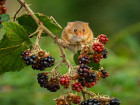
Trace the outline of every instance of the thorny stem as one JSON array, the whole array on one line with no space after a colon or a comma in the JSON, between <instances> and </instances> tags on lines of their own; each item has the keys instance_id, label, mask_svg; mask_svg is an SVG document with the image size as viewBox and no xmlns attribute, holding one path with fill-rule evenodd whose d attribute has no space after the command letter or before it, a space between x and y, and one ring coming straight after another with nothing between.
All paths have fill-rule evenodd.
<instances>
[{"instance_id":1,"label":"thorny stem","mask_svg":"<svg viewBox=\"0 0 140 105\"><path fill-rule=\"evenodd\" d=\"M19 9L18 9L14 15L13 20L14 22L16 19L16 17L18 13L19 13L23 6L21 5Z\"/></svg>"},{"instance_id":2,"label":"thorny stem","mask_svg":"<svg viewBox=\"0 0 140 105\"><path fill-rule=\"evenodd\" d=\"M34 43L33 49L39 49L40 51L39 42L40 38L43 31L41 28L39 31L38 29L38 32L35 44Z\"/></svg>"}]
</instances>

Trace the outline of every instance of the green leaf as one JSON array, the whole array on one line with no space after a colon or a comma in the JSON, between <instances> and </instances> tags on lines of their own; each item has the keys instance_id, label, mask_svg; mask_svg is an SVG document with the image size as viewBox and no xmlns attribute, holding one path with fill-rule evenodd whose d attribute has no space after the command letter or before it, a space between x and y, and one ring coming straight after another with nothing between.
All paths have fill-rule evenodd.
<instances>
[{"instance_id":1,"label":"green leaf","mask_svg":"<svg viewBox=\"0 0 140 105\"><path fill-rule=\"evenodd\" d=\"M5 32L5 34L1 40L0 43L0 59L1 57L0 64L0 74L5 73L3 72L16 71L20 71L25 65L22 60L21 57L21 52L25 51L25 50L29 48L26 46L31 44L31 42L28 36L28 35L24 29L23 27L16 23L10 22L6 22L3 24L3 28Z\"/></svg>"},{"instance_id":2,"label":"green leaf","mask_svg":"<svg viewBox=\"0 0 140 105\"><path fill-rule=\"evenodd\" d=\"M93 70L99 70L100 68L100 63L95 63L93 59L91 57L90 60L91 61L90 64L87 64L88 66L93 68Z\"/></svg>"},{"instance_id":3,"label":"green leaf","mask_svg":"<svg viewBox=\"0 0 140 105\"><path fill-rule=\"evenodd\" d=\"M22 15L22 16L17 18L18 23L24 27L30 35L31 33L35 32L38 27L36 23L30 15L24 14L26 15ZM58 25L54 23L54 21L47 16L42 14L35 14L38 18L44 25L46 27L53 33L55 33L61 30L61 29Z\"/></svg>"},{"instance_id":4,"label":"green leaf","mask_svg":"<svg viewBox=\"0 0 140 105\"><path fill-rule=\"evenodd\" d=\"M5 48L0 49L0 59L1 57L0 64L0 74L11 71L20 71L25 65L21 58L21 52L22 52L27 49L24 45L25 44L21 44L16 46Z\"/></svg>"},{"instance_id":5,"label":"green leaf","mask_svg":"<svg viewBox=\"0 0 140 105\"><path fill-rule=\"evenodd\" d=\"M18 43L19 44L24 43L22 42L27 42L28 45L30 42L29 36L28 35L24 29L23 27L16 23L12 22L6 22L4 23L3 24L3 30L4 30L6 35L10 40Z\"/></svg>"},{"instance_id":6,"label":"green leaf","mask_svg":"<svg viewBox=\"0 0 140 105\"><path fill-rule=\"evenodd\" d=\"M80 57L80 53L81 51L80 50L78 51L74 54L74 61L76 65L79 65L78 60L79 55Z\"/></svg>"},{"instance_id":7,"label":"green leaf","mask_svg":"<svg viewBox=\"0 0 140 105\"><path fill-rule=\"evenodd\" d=\"M1 23L5 22L10 20L10 16L7 14L2 14L4 15L0 15L0 17ZM2 23L1 25L0 23L0 28L2 28Z\"/></svg>"},{"instance_id":8,"label":"green leaf","mask_svg":"<svg viewBox=\"0 0 140 105\"><path fill-rule=\"evenodd\" d=\"M90 60L91 61L90 64L87 64L88 66L93 68L93 70L99 70L100 68L100 63L95 63L93 59L91 57ZM74 58L75 64L78 65L79 65L78 60L79 55L80 57L80 52L82 51L77 51L77 53L75 53Z\"/></svg>"}]
</instances>

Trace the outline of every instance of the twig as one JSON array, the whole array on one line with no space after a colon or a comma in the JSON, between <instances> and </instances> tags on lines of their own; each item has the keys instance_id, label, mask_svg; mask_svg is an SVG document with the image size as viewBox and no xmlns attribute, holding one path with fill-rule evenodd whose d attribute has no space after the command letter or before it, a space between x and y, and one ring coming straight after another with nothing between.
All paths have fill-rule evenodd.
<instances>
[{"instance_id":1,"label":"twig","mask_svg":"<svg viewBox=\"0 0 140 105\"><path fill-rule=\"evenodd\" d=\"M39 41L42 33L44 31L41 29L39 30L38 31L38 32L35 44L34 43L33 49L37 49L40 50L41 49L39 45Z\"/></svg>"},{"instance_id":2,"label":"twig","mask_svg":"<svg viewBox=\"0 0 140 105\"><path fill-rule=\"evenodd\" d=\"M82 89L81 92L84 99L85 100L86 100L85 91L86 90Z\"/></svg>"},{"instance_id":3,"label":"twig","mask_svg":"<svg viewBox=\"0 0 140 105\"><path fill-rule=\"evenodd\" d=\"M63 61L62 61L56 65L52 70L51 72L53 73L54 71L58 70L58 68L65 62Z\"/></svg>"},{"instance_id":4,"label":"twig","mask_svg":"<svg viewBox=\"0 0 140 105\"><path fill-rule=\"evenodd\" d=\"M19 13L22 8L22 4L19 9L18 9L14 15L13 20L13 22L15 22L17 14Z\"/></svg>"},{"instance_id":5,"label":"twig","mask_svg":"<svg viewBox=\"0 0 140 105\"><path fill-rule=\"evenodd\" d=\"M53 17L54 16L50 16L50 20L51 18L62 30L62 28L58 23Z\"/></svg>"},{"instance_id":6,"label":"twig","mask_svg":"<svg viewBox=\"0 0 140 105\"><path fill-rule=\"evenodd\" d=\"M29 35L29 37L31 37L37 33L39 32L39 26L36 30L36 31Z\"/></svg>"}]
</instances>

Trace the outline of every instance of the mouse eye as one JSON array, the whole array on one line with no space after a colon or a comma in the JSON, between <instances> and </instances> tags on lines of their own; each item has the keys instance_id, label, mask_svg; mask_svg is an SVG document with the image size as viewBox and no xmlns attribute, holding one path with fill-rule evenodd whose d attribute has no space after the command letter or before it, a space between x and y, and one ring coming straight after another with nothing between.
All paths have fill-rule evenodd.
<instances>
[{"instance_id":1,"label":"mouse eye","mask_svg":"<svg viewBox=\"0 0 140 105\"><path fill-rule=\"evenodd\" d=\"M74 32L77 32L77 29L74 29Z\"/></svg>"},{"instance_id":2,"label":"mouse eye","mask_svg":"<svg viewBox=\"0 0 140 105\"><path fill-rule=\"evenodd\" d=\"M83 29L83 32L85 32L85 29Z\"/></svg>"}]
</instances>

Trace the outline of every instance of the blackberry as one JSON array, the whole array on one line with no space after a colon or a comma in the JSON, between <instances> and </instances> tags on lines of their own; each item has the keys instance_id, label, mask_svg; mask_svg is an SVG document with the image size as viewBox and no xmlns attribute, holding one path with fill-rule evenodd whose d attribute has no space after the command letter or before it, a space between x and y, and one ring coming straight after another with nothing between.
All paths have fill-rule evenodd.
<instances>
[{"instance_id":1,"label":"blackberry","mask_svg":"<svg viewBox=\"0 0 140 105\"><path fill-rule=\"evenodd\" d=\"M107 58L108 51L106 50L108 49L102 49L104 50L100 53L103 55L103 58Z\"/></svg>"},{"instance_id":2,"label":"blackberry","mask_svg":"<svg viewBox=\"0 0 140 105\"><path fill-rule=\"evenodd\" d=\"M39 82L40 86L45 88L48 82L48 78L47 74L43 73L39 73L37 78L38 80L38 84Z\"/></svg>"},{"instance_id":3,"label":"blackberry","mask_svg":"<svg viewBox=\"0 0 140 105\"><path fill-rule=\"evenodd\" d=\"M101 104L97 99L91 100L93 99L89 99L87 100L82 102L81 105L101 105Z\"/></svg>"},{"instance_id":4,"label":"blackberry","mask_svg":"<svg viewBox=\"0 0 140 105\"><path fill-rule=\"evenodd\" d=\"M82 64L82 66L81 64L77 71L80 76L83 77L87 77L88 76L90 71L90 67L86 65Z\"/></svg>"},{"instance_id":5,"label":"blackberry","mask_svg":"<svg viewBox=\"0 0 140 105\"><path fill-rule=\"evenodd\" d=\"M117 99L115 98L110 100L110 105L120 105L120 101Z\"/></svg>"},{"instance_id":6,"label":"blackberry","mask_svg":"<svg viewBox=\"0 0 140 105\"><path fill-rule=\"evenodd\" d=\"M52 92L55 92L60 89L60 87L59 82L57 78L51 78L45 87L46 88Z\"/></svg>"},{"instance_id":7,"label":"blackberry","mask_svg":"<svg viewBox=\"0 0 140 105\"><path fill-rule=\"evenodd\" d=\"M79 60L79 64L89 64L90 62L90 57L86 56L82 57L80 57Z\"/></svg>"},{"instance_id":8,"label":"blackberry","mask_svg":"<svg viewBox=\"0 0 140 105\"><path fill-rule=\"evenodd\" d=\"M105 70L103 69L101 70L102 74L102 78L105 78L109 76L108 72Z\"/></svg>"},{"instance_id":9,"label":"blackberry","mask_svg":"<svg viewBox=\"0 0 140 105\"><path fill-rule=\"evenodd\" d=\"M53 66L54 64L55 59L50 56L43 58L40 59L40 64L45 67L47 68Z\"/></svg>"},{"instance_id":10,"label":"blackberry","mask_svg":"<svg viewBox=\"0 0 140 105\"><path fill-rule=\"evenodd\" d=\"M46 88L52 92L55 92L60 89L60 87L59 83L55 83L57 84L52 84L46 85Z\"/></svg>"},{"instance_id":11,"label":"blackberry","mask_svg":"<svg viewBox=\"0 0 140 105\"><path fill-rule=\"evenodd\" d=\"M89 83L91 82L95 82L96 80L96 74L94 73L89 74L86 78L85 76L85 81Z\"/></svg>"}]
</instances>

